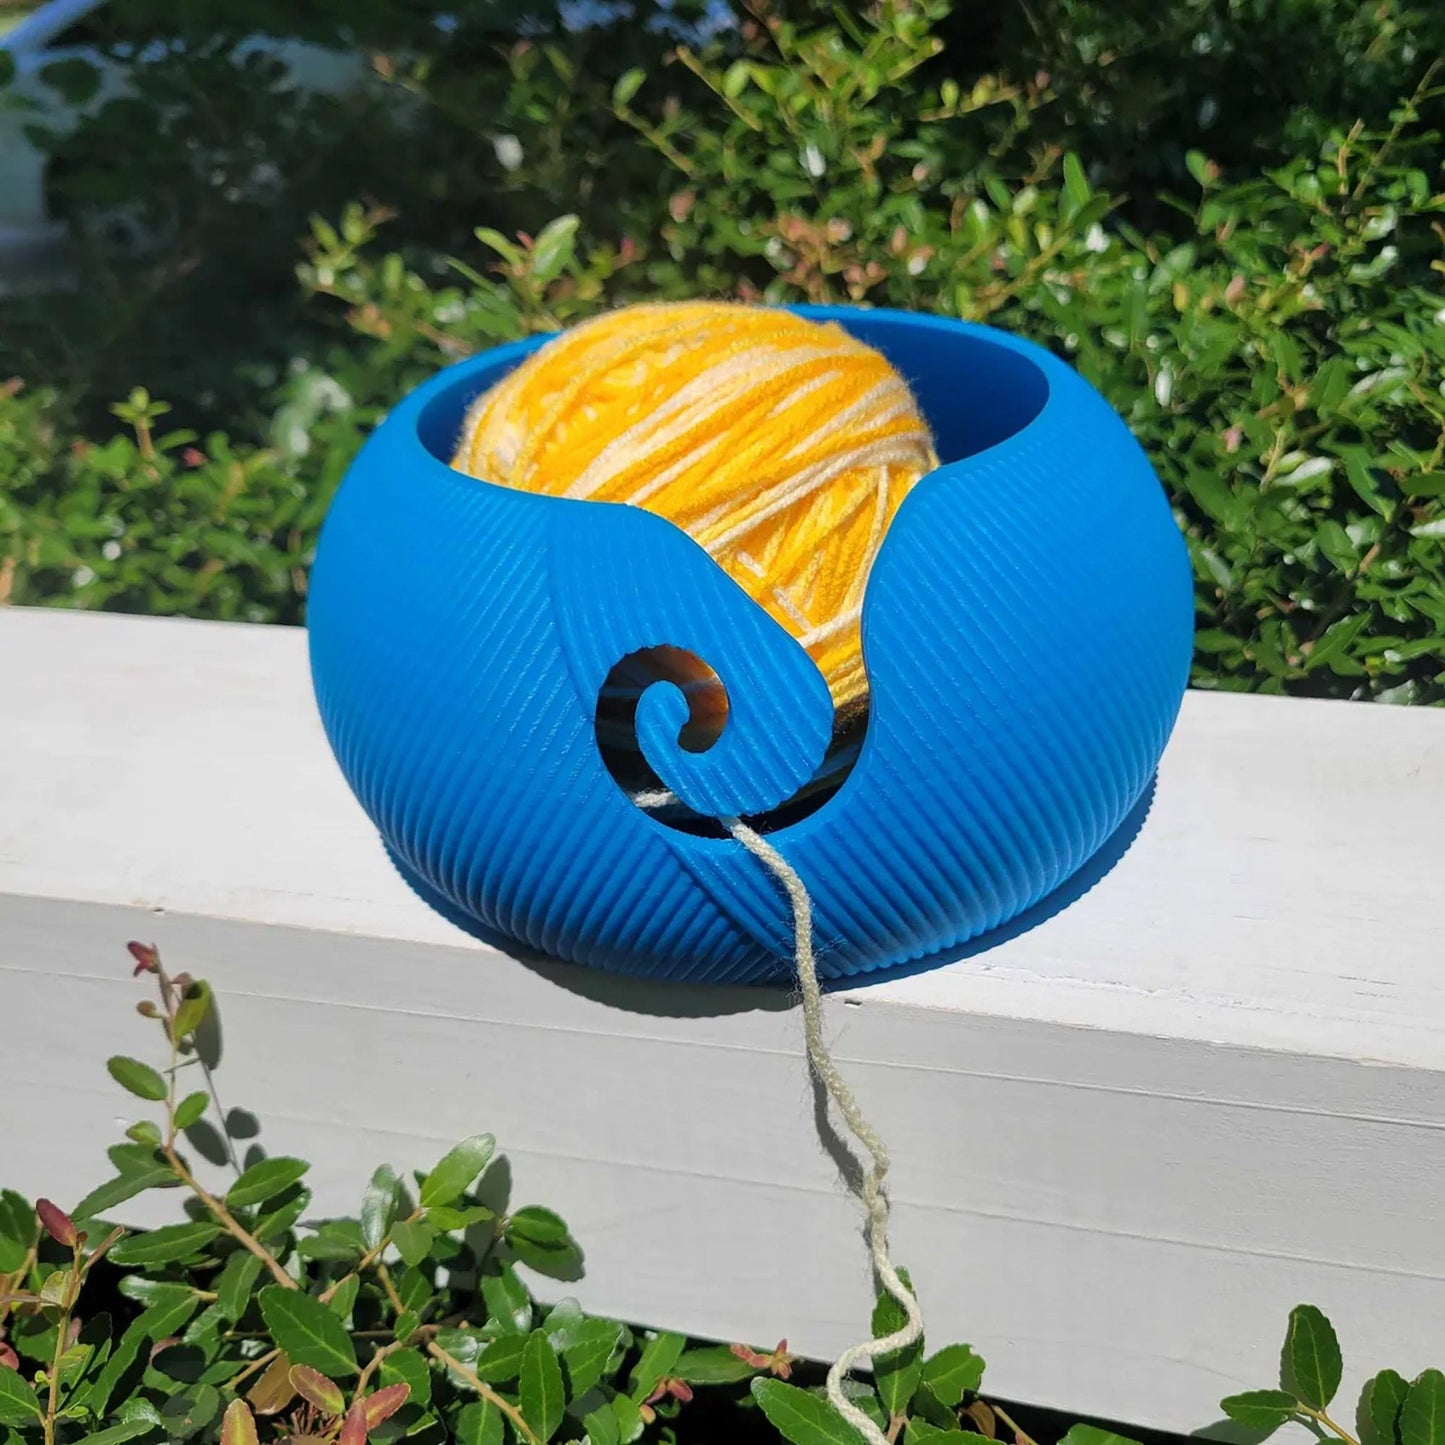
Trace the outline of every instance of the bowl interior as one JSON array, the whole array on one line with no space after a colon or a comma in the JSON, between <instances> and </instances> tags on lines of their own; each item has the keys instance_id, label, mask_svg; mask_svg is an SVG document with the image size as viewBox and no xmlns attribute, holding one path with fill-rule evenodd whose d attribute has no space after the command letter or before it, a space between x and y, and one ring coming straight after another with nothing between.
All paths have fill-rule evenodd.
<instances>
[{"instance_id":1,"label":"bowl interior","mask_svg":"<svg viewBox=\"0 0 1445 1445\"><path fill-rule=\"evenodd\" d=\"M1011 440L1039 415L1048 399L1049 387L1045 373L1032 358L986 331L904 313L850 309L816 311L818 318L837 320L856 337L881 351L907 380L929 424L941 461L954 462ZM505 347L444 374L417 414L417 435L424 449L448 465L458 444L468 406L547 339L542 338L521 345Z\"/></svg>"}]
</instances>

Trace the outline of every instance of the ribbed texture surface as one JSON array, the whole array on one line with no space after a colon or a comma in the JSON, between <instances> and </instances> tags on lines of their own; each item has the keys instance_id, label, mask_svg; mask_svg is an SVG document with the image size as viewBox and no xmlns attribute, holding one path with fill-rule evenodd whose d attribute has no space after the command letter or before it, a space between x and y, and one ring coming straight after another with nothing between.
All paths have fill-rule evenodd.
<instances>
[{"instance_id":1,"label":"ribbed texture surface","mask_svg":"<svg viewBox=\"0 0 1445 1445\"><path fill-rule=\"evenodd\" d=\"M736 981L786 975L790 914L772 879L732 839L700 839L665 828L633 807L605 770L593 734L596 694L613 662L642 647L672 643L706 658L730 689L730 724L709 753L685 754L668 735L675 709L640 708L639 737L658 773L697 809L718 814L775 807L810 775L828 738L832 702L814 665L696 546L667 522L634 509L517 494L460 476L432 455L453 443L465 403L522 353L510 347L448 371L395 411L357 460L327 520L311 590L312 665L322 716L346 776L408 874L440 905L531 948L582 963L663 977ZM1079 377L1043 352L993 331L928 318L841 309L825 313L886 352L915 387L945 455L973 452L924 479L902 506L872 571L862 631L874 708L861 758L840 793L808 819L770 838L805 879L815 900L822 976L835 978L942 952L1008 921L1058 887L1103 845L1144 791L1165 743L1187 678L1193 613L1188 561L1158 483L1126 428Z\"/></svg>"}]
</instances>

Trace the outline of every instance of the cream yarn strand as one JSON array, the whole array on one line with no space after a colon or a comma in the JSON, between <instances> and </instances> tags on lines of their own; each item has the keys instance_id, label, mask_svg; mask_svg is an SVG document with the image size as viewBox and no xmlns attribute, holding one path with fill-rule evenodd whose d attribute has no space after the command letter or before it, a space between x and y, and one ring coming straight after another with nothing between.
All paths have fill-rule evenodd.
<instances>
[{"instance_id":1,"label":"cream yarn strand","mask_svg":"<svg viewBox=\"0 0 1445 1445\"><path fill-rule=\"evenodd\" d=\"M889 1207L883 1186L890 1162L885 1144L863 1115L852 1092L835 1063L823 1037L821 991L816 970L810 897L800 875L764 837L735 817L723 820L731 835L764 864L784 888L792 907L795 939L795 960L802 1001L808 1060L854 1136L869 1156L870 1166L864 1176L861 1192L867 1215L867 1237L875 1272L886 1290L903 1308L907 1321L898 1331L848 1348L834 1361L825 1384L830 1405L872 1445L890 1445L887 1438L874 1422L843 1393L842 1381L857 1365L915 1344L923 1334L923 1318L916 1296L900 1277L891 1259L888 1246Z\"/></svg>"}]
</instances>

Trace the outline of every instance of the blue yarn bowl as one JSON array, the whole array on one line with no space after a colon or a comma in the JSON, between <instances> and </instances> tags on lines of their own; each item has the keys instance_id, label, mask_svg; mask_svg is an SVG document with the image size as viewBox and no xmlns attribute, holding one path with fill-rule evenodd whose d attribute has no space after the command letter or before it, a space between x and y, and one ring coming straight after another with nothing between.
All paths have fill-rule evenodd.
<instances>
[{"instance_id":1,"label":"blue yarn bowl","mask_svg":"<svg viewBox=\"0 0 1445 1445\"><path fill-rule=\"evenodd\" d=\"M910 492L886 535L868 581L861 625L871 709L850 771L810 813L786 808L818 773L833 734L834 707L810 657L677 526L636 507L525 494L466 476L448 466L469 404L543 340L500 347L444 370L397 406L357 456L328 513L311 580L308 620L312 674L322 720L342 770L398 865L425 897L481 934L581 965L678 981L759 982L792 977L790 906L774 878L724 831L678 827L639 807L609 771L598 735L598 698L618 661L650 647L684 648L713 668L727 692L727 724L703 752L682 746L690 706L679 686L658 680L635 703L636 744L657 776L696 818L784 818L769 840L800 873L813 899L820 976L834 980L948 955L1008 925L1074 880L1129 817L1149 786L1186 687L1192 640L1192 584L1186 551L1155 473L1120 418L1088 383L1047 351L994 329L930 316L842 307L797 307L882 350L909 382L932 429L942 464Z\"/></svg>"}]
</instances>

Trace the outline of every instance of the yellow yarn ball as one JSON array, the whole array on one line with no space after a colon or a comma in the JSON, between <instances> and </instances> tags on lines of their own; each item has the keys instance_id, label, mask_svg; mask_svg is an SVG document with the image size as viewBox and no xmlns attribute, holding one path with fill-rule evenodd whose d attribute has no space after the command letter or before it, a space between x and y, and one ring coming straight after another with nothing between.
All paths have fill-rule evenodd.
<instances>
[{"instance_id":1,"label":"yellow yarn ball","mask_svg":"<svg viewBox=\"0 0 1445 1445\"><path fill-rule=\"evenodd\" d=\"M542 494L636 504L669 519L701 545L736 583L806 648L825 678L840 712L867 696L860 637L861 606L868 574L890 520L913 485L937 464L930 434L904 381L882 355L842 330L775 309L720 302L690 302L625 307L570 329L552 340L471 406L453 465L474 477Z\"/></svg>"}]
</instances>

